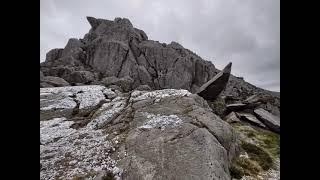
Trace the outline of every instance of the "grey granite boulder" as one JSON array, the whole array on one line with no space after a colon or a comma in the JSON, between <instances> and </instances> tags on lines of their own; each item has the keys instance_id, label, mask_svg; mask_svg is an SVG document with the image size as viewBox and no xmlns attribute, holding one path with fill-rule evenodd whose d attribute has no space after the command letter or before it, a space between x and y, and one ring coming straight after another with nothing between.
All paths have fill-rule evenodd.
<instances>
[{"instance_id":1,"label":"grey granite boulder","mask_svg":"<svg viewBox=\"0 0 320 180\"><path fill-rule=\"evenodd\" d=\"M41 179L74 179L84 177L102 179L107 176L105 172L109 172L108 177L127 179L216 179L227 180L231 179L229 169L231 160L239 149L239 139L230 125L213 113L204 99L185 90L178 90L170 89L151 91L135 91L128 93L115 93L110 89L103 86L70 86L72 87L40 88L40 112L41 116L40 127L41 140L40 151L40 162L42 166L40 174ZM79 113L83 108L90 111L89 115Z\"/></svg>"},{"instance_id":2,"label":"grey granite boulder","mask_svg":"<svg viewBox=\"0 0 320 180\"><path fill-rule=\"evenodd\" d=\"M229 123L232 123L241 122L239 118L237 116L235 112L232 112L230 113L226 116L224 118L225 121Z\"/></svg>"},{"instance_id":3,"label":"grey granite boulder","mask_svg":"<svg viewBox=\"0 0 320 180\"><path fill-rule=\"evenodd\" d=\"M280 133L280 118L276 116L275 116L267 111L261 108L257 108L259 109L255 109L254 112L259 119L269 128L273 131L279 133Z\"/></svg>"},{"instance_id":4,"label":"grey granite boulder","mask_svg":"<svg viewBox=\"0 0 320 180\"><path fill-rule=\"evenodd\" d=\"M135 109L130 125L127 138L124 143L128 155L118 163L125 170L123 174L123 179L226 179L230 179L228 166L230 158L232 158L237 148L237 139L231 127L217 116L210 112L210 108L203 99L184 90L168 90L154 91L148 92L134 91L129 102L132 102Z\"/></svg>"}]
</instances>

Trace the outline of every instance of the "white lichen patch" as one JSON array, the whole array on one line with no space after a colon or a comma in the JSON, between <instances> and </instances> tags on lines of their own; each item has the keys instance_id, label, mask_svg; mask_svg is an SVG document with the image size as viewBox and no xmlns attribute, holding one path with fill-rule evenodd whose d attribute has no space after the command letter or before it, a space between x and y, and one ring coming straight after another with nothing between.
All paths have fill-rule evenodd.
<instances>
[{"instance_id":1,"label":"white lichen patch","mask_svg":"<svg viewBox=\"0 0 320 180\"><path fill-rule=\"evenodd\" d=\"M102 91L106 88L104 86L96 85L89 85L85 86L72 86L60 87L44 88L40 88L40 95L43 94L59 94L64 93L68 94L69 93L74 94L83 91L83 92L88 91L95 90L99 91L98 90Z\"/></svg>"},{"instance_id":2,"label":"white lichen patch","mask_svg":"<svg viewBox=\"0 0 320 180\"><path fill-rule=\"evenodd\" d=\"M40 122L40 132L41 137L40 141L44 145L40 145L40 162L42 166L40 174L40 179L72 179L72 178L86 175L90 173L98 172L107 170L112 172L119 177L121 172L115 165L117 162L110 158L110 153L114 148L111 143L105 139L107 135L102 132L102 130L94 130L86 126L80 129L76 130L69 127L74 123L63 118L56 118L54 119Z\"/></svg>"},{"instance_id":3,"label":"white lichen patch","mask_svg":"<svg viewBox=\"0 0 320 180\"><path fill-rule=\"evenodd\" d=\"M158 102L162 99L166 97L175 96L175 97L179 97L188 96L192 94L190 92L186 90L168 89L164 89L162 90L157 90L149 92L143 91L136 91L132 92L130 102L135 102L147 99L152 99L154 98L156 102Z\"/></svg>"},{"instance_id":4,"label":"white lichen patch","mask_svg":"<svg viewBox=\"0 0 320 180\"><path fill-rule=\"evenodd\" d=\"M105 97L103 93L100 88L90 88L92 89L87 89L87 90L76 94L76 99L79 103L79 109L86 109L92 107L93 107L99 104L99 102L105 99Z\"/></svg>"},{"instance_id":5,"label":"white lichen patch","mask_svg":"<svg viewBox=\"0 0 320 180\"><path fill-rule=\"evenodd\" d=\"M79 106L79 110L84 109L89 107L93 107L97 105L98 105L101 100L105 99L103 92L105 88L106 87L95 85L91 85L89 86L74 86L66 87L44 88L40 88L40 97L40 101L47 101L49 105L41 108L40 110L64 109L72 109L76 107L77 105L76 101L78 101L80 105ZM45 100L41 97L49 96L57 96L51 100ZM73 96L75 96L75 99L73 99Z\"/></svg>"},{"instance_id":6,"label":"white lichen patch","mask_svg":"<svg viewBox=\"0 0 320 180\"><path fill-rule=\"evenodd\" d=\"M95 118L85 126L76 130L72 128L74 121L69 121L65 118L56 118L45 121L40 121L40 143L40 161L42 168L40 174L40 179L72 179L76 177L82 177L89 174L93 177L100 172L112 171L116 178L121 176L122 170L115 166L117 162L109 157L115 150L114 145L120 144L120 140L108 141L107 138L108 135L98 128L110 120L126 106L126 98L122 97L114 97L113 101L104 104L96 113L99 112ZM76 86L72 87L40 88L40 97L41 105L40 110L72 109L77 106L77 101L79 104L79 110L93 107L99 104L105 97L104 91L106 88L102 86Z\"/></svg>"},{"instance_id":7,"label":"white lichen patch","mask_svg":"<svg viewBox=\"0 0 320 180\"><path fill-rule=\"evenodd\" d=\"M113 99L113 98L117 97L117 94L109 88L106 88L103 92L109 99Z\"/></svg>"},{"instance_id":8,"label":"white lichen patch","mask_svg":"<svg viewBox=\"0 0 320 180\"><path fill-rule=\"evenodd\" d=\"M97 115L87 126L93 129L97 129L101 127L111 121L113 117L122 111L126 106L126 102L125 98L117 97L110 102L103 104L101 108L96 112Z\"/></svg>"},{"instance_id":9,"label":"white lichen patch","mask_svg":"<svg viewBox=\"0 0 320 180\"><path fill-rule=\"evenodd\" d=\"M147 119L147 121L141 126L137 128L142 129L160 128L162 130L163 130L167 127L175 127L181 124L182 122L182 120L176 115L171 115L167 116L165 115L161 115L157 114L157 115L149 113L143 113L143 114Z\"/></svg>"},{"instance_id":10,"label":"white lichen patch","mask_svg":"<svg viewBox=\"0 0 320 180\"><path fill-rule=\"evenodd\" d=\"M75 108L77 104L73 99L69 97L67 97L57 100L49 100L47 101L51 104L47 106L45 106L40 108L40 110L45 111L56 109L71 109Z\"/></svg>"},{"instance_id":11,"label":"white lichen patch","mask_svg":"<svg viewBox=\"0 0 320 180\"><path fill-rule=\"evenodd\" d=\"M241 158L249 159L249 154L248 156L247 152L243 152L245 153L239 155L240 159Z\"/></svg>"},{"instance_id":12,"label":"white lichen patch","mask_svg":"<svg viewBox=\"0 0 320 180\"><path fill-rule=\"evenodd\" d=\"M58 138L69 136L77 131L75 129L71 129L70 126L74 123L71 121L66 121L65 122L66 118L55 118L49 121L40 121L40 133L41 135L40 140L43 144L47 144L51 142L53 142Z\"/></svg>"}]
</instances>

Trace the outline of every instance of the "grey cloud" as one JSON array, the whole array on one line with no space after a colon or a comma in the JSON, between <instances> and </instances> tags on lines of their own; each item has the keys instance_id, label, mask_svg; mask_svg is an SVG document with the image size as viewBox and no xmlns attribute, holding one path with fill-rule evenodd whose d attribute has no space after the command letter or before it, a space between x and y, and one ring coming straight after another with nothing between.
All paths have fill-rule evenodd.
<instances>
[{"instance_id":1,"label":"grey cloud","mask_svg":"<svg viewBox=\"0 0 320 180\"><path fill-rule=\"evenodd\" d=\"M233 62L233 74L237 76L242 76L247 81L255 85L266 89L280 91L280 4L278 0L244 0L240 1L236 0L201 0L197 1L191 0L164 0L160 1L152 0L126 0L122 1L114 0L67 0L46 0L41 2L41 7L40 11L41 17L41 37L40 61L44 60L45 52L53 48L60 47L64 47L69 37L82 38L89 30L90 26L86 21L85 16L91 16L113 20L116 17L128 17L136 27L145 31L150 39L168 43L172 41L177 41L185 47L195 52L205 59L213 62L217 68L223 68L229 61Z\"/></svg>"}]
</instances>

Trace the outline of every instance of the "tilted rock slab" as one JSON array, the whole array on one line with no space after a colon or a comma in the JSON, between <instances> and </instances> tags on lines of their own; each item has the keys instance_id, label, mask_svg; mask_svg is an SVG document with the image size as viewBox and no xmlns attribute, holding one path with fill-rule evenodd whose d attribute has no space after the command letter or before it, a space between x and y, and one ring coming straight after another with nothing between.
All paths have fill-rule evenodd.
<instances>
[{"instance_id":1,"label":"tilted rock slab","mask_svg":"<svg viewBox=\"0 0 320 180\"><path fill-rule=\"evenodd\" d=\"M259 109L255 109L254 112L259 119L269 128L273 131L279 133L280 133L280 118L276 116L275 116L267 111L261 108L257 108Z\"/></svg>"},{"instance_id":2,"label":"tilted rock slab","mask_svg":"<svg viewBox=\"0 0 320 180\"><path fill-rule=\"evenodd\" d=\"M218 95L224 90L228 82L231 71L231 69L232 63L229 63L222 71L215 76L209 81L200 87L200 88L197 92L197 94L207 100L215 100Z\"/></svg>"},{"instance_id":3,"label":"tilted rock slab","mask_svg":"<svg viewBox=\"0 0 320 180\"><path fill-rule=\"evenodd\" d=\"M264 124L260 121L253 115L249 113L239 112L236 113L239 118L254 124L264 128L266 128L265 124Z\"/></svg>"},{"instance_id":4,"label":"tilted rock slab","mask_svg":"<svg viewBox=\"0 0 320 180\"><path fill-rule=\"evenodd\" d=\"M40 111L53 111L40 121L41 142L40 149L40 162L42 167L40 175L41 179L52 179L56 178L67 179L84 176L90 172L92 176L103 171L111 172L119 179L212 179L231 180L229 170L230 162L238 149L238 139L230 125L214 114L204 99L186 90L167 89L154 91L134 91L130 93L118 93L116 98L111 90L102 86L78 86L74 87L45 88L40 89L40 100L41 104ZM82 115L69 112L75 109L78 113L82 108L91 109L91 113L80 127L74 129L74 124L79 123L74 116L80 117ZM104 97L98 94L107 93ZM107 98L112 95L112 99ZM69 103L60 103L65 101Z\"/></svg>"}]
</instances>

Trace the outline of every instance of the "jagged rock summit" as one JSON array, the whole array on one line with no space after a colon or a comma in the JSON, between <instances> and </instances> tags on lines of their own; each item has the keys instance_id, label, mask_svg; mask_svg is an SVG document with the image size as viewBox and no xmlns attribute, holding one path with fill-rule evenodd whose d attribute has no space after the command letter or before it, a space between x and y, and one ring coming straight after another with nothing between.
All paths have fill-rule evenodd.
<instances>
[{"instance_id":1,"label":"jagged rock summit","mask_svg":"<svg viewBox=\"0 0 320 180\"><path fill-rule=\"evenodd\" d=\"M72 85L76 85L76 83L89 84L101 84L102 79L108 77L122 78L128 76L134 80L130 86L130 90L134 89L140 85L147 85L153 89L164 89L168 88L181 89L185 89L194 92L201 86L213 77L217 72L214 65L208 61L204 61L203 59L175 42L168 44L162 43L148 39L147 35L141 30L134 27L128 19L124 18L117 18L113 21L88 17L87 18L91 26L90 32L85 35L83 39L70 39L64 49L54 49L48 52L46 58L45 62L40 64L40 70L46 76L53 76L62 78Z\"/></svg>"}]
</instances>

